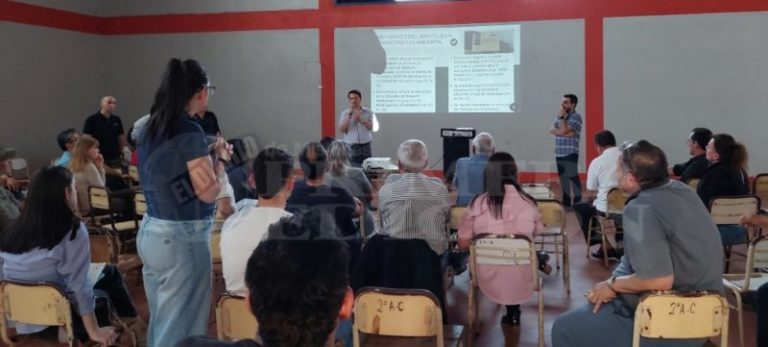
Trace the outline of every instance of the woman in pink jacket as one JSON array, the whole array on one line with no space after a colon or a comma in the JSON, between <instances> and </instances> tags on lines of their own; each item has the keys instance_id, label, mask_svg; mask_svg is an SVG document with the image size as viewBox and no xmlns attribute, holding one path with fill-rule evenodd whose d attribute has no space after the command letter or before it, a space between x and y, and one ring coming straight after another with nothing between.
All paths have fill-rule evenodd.
<instances>
[{"instance_id":1,"label":"woman in pink jacket","mask_svg":"<svg viewBox=\"0 0 768 347\"><path fill-rule=\"evenodd\" d=\"M511 154L504 152L497 152L490 157L485 169L484 182L484 193L475 196L468 206L464 220L458 229L459 237L458 245L462 249L468 249L474 236L481 234L523 235L532 238L543 229L540 215L534 199L522 190L517 180L517 166ZM520 326L520 304L529 300L533 291L533 278L529 268L478 264L476 274L479 286L484 295L495 302L506 306L507 312L502 318L502 324Z\"/></svg>"}]
</instances>

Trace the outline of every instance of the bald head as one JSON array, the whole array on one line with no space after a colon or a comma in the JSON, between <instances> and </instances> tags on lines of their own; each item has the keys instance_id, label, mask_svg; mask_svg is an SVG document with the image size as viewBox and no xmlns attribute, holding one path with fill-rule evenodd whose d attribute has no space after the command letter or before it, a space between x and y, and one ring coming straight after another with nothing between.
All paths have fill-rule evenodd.
<instances>
[{"instance_id":1,"label":"bald head","mask_svg":"<svg viewBox=\"0 0 768 347\"><path fill-rule=\"evenodd\" d=\"M399 147L398 152L398 157L400 168L404 171L412 173L418 173L422 171L426 168L428 161L428 152L426 146L422 141L415 139L405 140Z\"/></svg>"},{"instance_id":2,"label":"bald head","mask_svg":"<svg viewBox=\"0 0 768 347\"><path fill-rule=\"evenodd\" d=\"M116 107L116 98L112 96L106 95L108 96L104 96L101 100L100 106L100 110L101 114L107 116L111 115L114 111Z\"/></svg>"}]
</instances>

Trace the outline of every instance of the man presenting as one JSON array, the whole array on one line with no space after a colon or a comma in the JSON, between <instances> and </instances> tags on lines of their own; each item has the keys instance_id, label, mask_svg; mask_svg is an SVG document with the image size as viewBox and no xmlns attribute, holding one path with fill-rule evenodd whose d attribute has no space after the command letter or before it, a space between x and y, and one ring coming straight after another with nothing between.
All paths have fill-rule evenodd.
<instances>
[{"instance_id":1,"label":"man presenting","mask_svg":"<svg viewBox=\"0 0 768 347\"><path fill-rule=\"evenodd\" d=\"M341 112L339 119L339 131L344 134L342 141L349 145L351 150L351 164L356 167L360 167L363 161L371 156L371 149L372 133L378 131L378 122L374 113L369 109L362 107L362 95L360 91L356 90L352 90L348 92L348 97L350 104L350 108Z\"/></svg>"},{"instance_id":2,"label":"man presenting","mask_svg":"<svg viewBox=\"0 0 768 347\"><path fill-rule=\"evenodd\" d=\"M578 174L578 162L580 133L582 128L583 121L581 115L574 110L578 102L578 98L573 94L565 94L563 99L555 121L553 125L550 129L550 133L555 135L555 145L556 163L562 189L562 202L564 206L569 207L581 201L581 183ZM573 202L570 197L571 187L573 191Z\"/></svg>"}]
</instances>

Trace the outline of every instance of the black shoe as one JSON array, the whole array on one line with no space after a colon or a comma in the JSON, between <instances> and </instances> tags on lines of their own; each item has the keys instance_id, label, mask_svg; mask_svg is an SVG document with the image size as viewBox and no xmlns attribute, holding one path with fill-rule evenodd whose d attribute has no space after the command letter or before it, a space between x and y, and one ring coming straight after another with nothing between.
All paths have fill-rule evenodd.
<instances>
[{"instance_id":1,"label":"black shoe","mask_svg":"<svg viewBox=\"0 0 768 347\"><path fill-rule=\"evenodd\" d=\"M609 258L614 258L619 259L622 255L623 257L623 252L622 250L610 249L607 254L608 259ZM592 253L592 256L599 259L602 259L604 255L603 252L604 252L602 248L597 251Z\"/></svg>"},{"instance_id":2,"label":"black shoe","mask_svg":"<svg viewBox=\"0 0 768 347\"><path fill-rule=\"evenodd\" d=\"M515 313L517 314L508 315L510 314L505 314L501 319L501 324L504 325L515 326L520 326L520 312Z\"/></svg>"}]
</instances>

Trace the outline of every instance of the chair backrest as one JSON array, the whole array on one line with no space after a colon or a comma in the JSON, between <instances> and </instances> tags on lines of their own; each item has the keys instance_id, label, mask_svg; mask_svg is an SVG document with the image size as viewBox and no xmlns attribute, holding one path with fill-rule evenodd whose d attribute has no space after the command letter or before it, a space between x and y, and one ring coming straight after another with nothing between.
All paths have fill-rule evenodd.
<instances>
[{"instance_id":1,"label":"chair backrest","mask_svg":"<svg viewBox=\"0 0 768 347\"><path fill-rule=\"evenodd\" d=\"M128 172L128 176L132 181L136 183L140 183L139 178L139 174L138 167L134 165L129 165Z\"/></svg>"},{"instance_id":2,"label":"chair backrest","mask_svg":"<svg viewBox=\"0 0 768 347\"><path fill-rule=\"evenodd\" d=\"M461 224L464 219L464 216L468 208L464 206L452 206L450 212L450 221L449 223L450 229L457 230Z\"/></svg>"},{"instance_id":3,"label":"chair backrest","mask_svg":"<svg viewBox=\"0 0 768 347\"><path fill-rule=\"evenodd\" d=\"M752 272L757 268L768 268L768 238L765 236L759 236L750 242L747 253L745 275L743 288L750 288L750 280L752 277Z\"/></svg>"},{"instance_id":4,"label":"chair backrest","mask_svg":"<svg viewBox=\"0 0 768 347\"><path fill-rule=\"evenodd\" d=\"M607 198L607 214L622 214L623 210L628 198L628 196L618 188L611 188L608 193Z\"/></svg>"},{"instance_id":5,"label":"chair backrest","mask_svg":"<svg viewBox=\"0 0 768 347\"><path fill-rule=\"evenodd\" d=\"M759 196L763 197L764 196L768 196L768 173L761 173L756 176L753 182L752 193Z\"/></svg>"},{"instance_id":6,"label":"chair backrest","mask_svg":"<svg viewBox=\"0 0 768 347\"><path fill-rule=\"evenodd\" d=\"M521 186L522 190L528 194L532 197L537 200L552 199L554 198L554 194L550 186L546 184L534 184L528 183L530 184L524 184Z\"/></svg>"},{"instance_id":7,"label":"chair backrest","mask_svg":"<svg viewBox=\"0 0 768 347\"><path fill-rule=\"evenodd\" d=\"M690 187L695 191L697 191L697 189L700 179L695 178L691 178L687 183L689 187Z\"/></svg>"},{"instance_id":8,"label":"chair backrest","mask_svg":"<svg viewBox=\"0 0 768 347\"><path fill-rule=\"evenodd\" d=\"M740 224L740 217L743 215L752 215L758 213L760 206L760 199L754 195L745 195L741 196L724 196L712 198L710 202L709 210L715 224Z\"/></svg>"},{"instance_id":9,"label":"chair backrest","mask_svg":"<svg viewBox=\"0 0 768 347\"><path fill-rule=\"evenodd\" d=\"M29 179L29 175L28 166L26 159L22 158L14 158L10 160L11 172L12 177L19 179Z\"/></svg>"},{"instance_id":10,"label":"chair backrest","mask_svg":"<svg viewBox=\"0 0 768 347\"><path fill-rule=\"evenodd\" d=\"M233 294L225 293L219 298L216 307L217 334L218 340L232 340L251 339L255 338L258 333L258 322L251 312L244 298Z\"/></svg>"},{"instance_id":11,"label":"chair backrest","mask_svg":"<svg viewBox=\"0 0 768 347\"><path fill-rule=\"evenodd\" d=\"M470 273L476 273L477 264L494 265L517 266L525 266L530 268L533 272L534 288L539 283L538 276L538 260L536 250L531 240L525 236L521 235L499 235L488 234L476 236L470 248ZM476 285L476 276L472 276L472 285Z\"/></svg>"},{"instance_id":12,"label":"chair backrest","mask_svg":"<svg viewBox=\"0 0 768 347\"><path fill-rule=\"evenodd\" d=\"M212 230L211 235L210 247L212 262L217 264L222 262L221 251L220 242L221 244L221 229L217 230Z\"/></svg>"},{"instance_id":13,"label":"chair backrest","mask_svg":"<svg viewBox=\"0 0 768 347\"><path fill-rule=\"evenodd\" d=\"M647 294L641 299L635 312L635 318L633 340L633 346L637 347L641 336L647 338L680 339L707 338L721 335L721 346L727 346L727 336L729 307L725 298L717 294L703 292L692 293L662 292Z\"/></svg>"},{"instance_id":14,"label":"chair backrest","mask_svg":"<svg viewBox=\"0 0 768 347\"><path fill-rule=\"evenodd\" d=\"M106 263L117 264L118 260L118 244L116 239L109 230L101 228L88 228L89 236L91 256L91 263Z\"/></svg>"},{"instance_id":15,"label":"chair backrest","mask_svg":"<svg viewBox=\"0 0 768 347\"><path fill-rule=\"evenodd\" d=\"M110 210L110 201L108 192L106 188L96 187L89 187L89 199L92 210L93 209Z\"/></svg>"},{"instance_id":16,"label":"chair backrest","mask_svg":"<svg viewBox=\"0 0 768 347\"><path fill-rule=\"evenodd\" d=\"M359 333L390 336L413 337L436 337L438 346L443 346L443 330L442 313L438 299L431 292L421 289L397 289L370 287L365 287L360 289L355 299L354 312L355 317L353 332L357 346L359 343Z\"/></svg>"},{"instance_id":17,"label":"chair backrest","mask_svg":"<svg viewBox=\"0 0 768 347\"><path fill-rule=\"evenodd\" d=\"M541 200L537 201L538 208L542 218L542 222L545 226L550 227L565 227L566 221L565 213L563 209L562 205L559 201L550 199L548 200Z\"/></svg>"},{"instance_id":18,"label":"chair backrest","mask_svg":"<svg viewBox=\"0 0 768 347\"><path fill-rule=\"evenodd\" d=\"M136 215L138 216L142 216L146 213L147 207L146 198L144 194L142 193L136 193L134 197L135 211Z\"/></svg>"},{"instance_id":19,"label":"chair backrest","mask_svg":"<svg viewBox=\"0 0 768 347\"><path fill-rule=\"evenodd\" d=\"M69 345L73 346L73 339L72 320L70 304L65 293L55 284L42 282L34 283L19 283L21 282L6 281L0 282L0 306L2 313L0 320L3 340L8 344L12 345L7 335L8 321L13 321L21 323L50 326L64 326L66 332Z\"/></svg>"}]
</instances>

